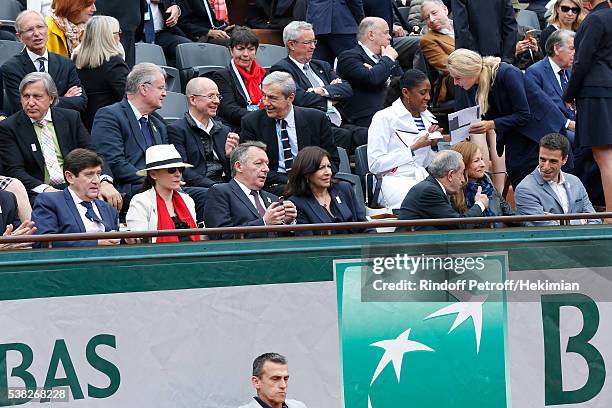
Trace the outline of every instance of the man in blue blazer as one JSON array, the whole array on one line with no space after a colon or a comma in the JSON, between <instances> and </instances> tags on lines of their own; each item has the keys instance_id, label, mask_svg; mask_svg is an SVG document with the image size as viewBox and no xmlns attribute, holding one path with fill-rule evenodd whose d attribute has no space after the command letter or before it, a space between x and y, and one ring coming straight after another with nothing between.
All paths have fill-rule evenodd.
<instances>
[{"instance_id":1,"label":"man in blue blazer","mask_svg":"<svg viewBox=\"0 0 612 408\"><path fill-rule=\"evenodd\" d=\"M95 152L80 148L74 150L66 156L64 166L66 180L69 186L62 191L42 194L38 196L33 208L32 218L37 228L37 234L42 235L47 234L99 232L119 231L117 210L102 200L97 199L99 192L103 161ZM96 241L61 241L53 242L51 246L78 246L101 245L118 245L119 240L104 239Z\"/></svg>"},{"instance_id":2,"label":"man in blue blazer","mask_svg":"<svg viewBox=\"0 0 612 408\"><path fill-rule=\"evenodd\" d=\"M391 76L401 76L403 72L397 60L398 54L390 44L389 28L386 21L377 17L367 17L360 23L358 36L359 44L353 48L342 53L338 59L337 70L340 77L349 82L353 89L354 97L349 99L345 105L345 112L352 124L359 126L369 127L372 118L375 113L383 108L384 100Z\"/></svg>"},{"instance_id":3,"label":"man in blue blazer","mask_svg":"<svg viewBox=\"0 0 612 408\"><path fill-rule=\"evenodd\" d=\"M548 57L539 61L531 66L526 70L525 77L529 79L545 92L544 93L559 109L566 118L567 136L572 144L574 140L575 120L575 112L569 109L562 98L571 75L571 67L573 63L574 53L574 41L575 33L569 30L558 30L551 34L546 43L546 52Z\"/></svg>"},{"instance_id":4,"label":"man in blue blazer","mask_svg":"<svg viewBox=\"0 0 612 408\"><path fill-rule=\"evenodd\" d=\"M312 24L318 41L318 47L315 54L315 57L333 64L334 59L343 51L354 47L356 42L355 35L358 31L358 25L364 17L362 0L310 0L308 4L307 16L306 20Z\"/></svg>"},{"instance_id":5,"label":"man in blue blazer","mask_svg":"<svg viewBox=\"0 0 612 408\"><path fill-rule=\"evenodd\" d=\"M19 110L20 103L19 83L29 72L43 71L49 73L56 85L59 95L58 106L84 112L87 105L87 97L82 88L74 63L66 57L47 51L48 30L43 17L38 11L26 10L17 17L16 24L17 37L25 46L23 51L7 60L2 67L4 82L4 87L9 105L3 108L8 112L15 112ZM38 26L41 29L33 29Z\"/></svg>"},{"instance_id":6,"label":"man in blue blazer","mask_svg":"<svg viewBox=\"0 0 612 408\"><path fill-rule=\"evenodd\" d=\"M278 196L262 190L266 180L269 170L265 144L257 141L250 141L238 145L232 153L231 158L232 173L233 179L228 183L215 184L209 190L206 202L204 219L206 228L256 226L290 224L295 221L297 214L296 206L289 200L280 201ZM271 237L277 234L256 233L244 235L248 238ZM228 238L234 238L238 235L228 234L221 235L211 235L211 239Z\"/></svg>"},{"instance_id":7,"label":"man in blue blazer","mask_svg":"<svg viewBox=\"0 0 612 408\"><path fill-rule=\"evenodd\" d=\"M540 140L539 157L539 166L518 185L515 192L515 200L518 214L525 215L557 214L578 213L595 213L585 188L579 179L571 174L562 172L561 168L567 160L570 147L566 137L556 132L545 136ZM546 225L559 225L558 221L538 221L525 224L539 226ZM584 220L588 223L599 224L601 220L594 219L592 220Z\"/></svg>"},{"instance_id":8,"label":"man in blue blazer","mask_svg":"<svg viewBox=\"0 0 612 408\"><path fill-rule=\"evenodd\" d=\"M143 178L136 175L137 171L145 167L145 153L147 148L153 145L168 143L166 126L162 119L154 112L162 107L163 101L166 94L164 71L156 65L148 63L142 63L136 65L127 77L126 84L126 91L127 97L121 101L100 109L95 116L91 133L92 139L99 152L111 168L114 178L115 185L119 191L126 195L124 202L124 209L131 197L141 191Z\"/></svg>"}]
</instances>

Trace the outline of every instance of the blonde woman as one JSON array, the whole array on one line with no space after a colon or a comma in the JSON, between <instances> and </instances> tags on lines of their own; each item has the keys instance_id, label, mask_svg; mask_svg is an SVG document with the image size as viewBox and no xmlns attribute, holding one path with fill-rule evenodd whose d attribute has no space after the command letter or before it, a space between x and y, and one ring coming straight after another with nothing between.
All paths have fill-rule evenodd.
<instances>
[{"instance_id":1,"label":"blonde woman","mask_svg":"<svg viewBox=\"0 0 612 408\"><path fill-rule=\"evenodd\" d=\"M546 54L545 47L548 38L555 30L562 29L570 30L575 32L586 16L586 10L584 9L582 0L556 0L552 7L552 13L548 20L549 25L544 29L542 31L540 35L540 48Z\"/></svg>"},{"instance_id":2,"label":"blonde woman","mask_svg":"<svg viewBox=\"0 0 612 408\"><path fill-rule=\"evenodd\" d=\"M88 99L87 110L82 116L83 123L90 131L95 114L99 108L112 104L121 100L125 93L125 84L129 70L124 60L124 52L120 42L120 32L119 23L115 18L107 16L94 16L87 24L84 37L75 59L78 75Z\"/></svg>"},{"instance_id":3,"label":"blonde woman","mask_svg":"<svg viewBox=\"0 0 612 408\"><path fill-rule=\"evenodd\" d=\"M494 130L496 134L496 149L499 156L505 151L506 168L511 182L515 188L521 180L535 169L538 164L539 139L546 134L555 132L564 134L566 119L560 111L541 90L529 80L525 79L522 72L518 68L503 62L497 57L484 57L473 51L465 49L458 49L449 55L448 68L455 84L466 90L476 87L476 102L479 106L483 120L472 125L469 130L470 134L483 134Z\"/></svg>"}]
</instances>

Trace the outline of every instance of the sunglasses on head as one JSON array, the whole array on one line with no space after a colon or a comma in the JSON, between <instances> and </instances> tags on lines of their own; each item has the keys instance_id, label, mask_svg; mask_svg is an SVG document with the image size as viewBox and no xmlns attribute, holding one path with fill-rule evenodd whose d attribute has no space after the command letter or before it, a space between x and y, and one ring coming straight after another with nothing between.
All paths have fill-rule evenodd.
<instances>
[{"instance_id":1,"label":"sunglasses on head","mask_svg":"<svg viewBox=\"0 0 612 408\"><path fill-rule=\"evenodd\" d=\"M580 8L578 7L574 7L566 6L562 5L561 7L560 5L560 10L565 13L569 12L571 10L574 14L578 14L580 12Z\"/></svg>"},{"instance_id":2,"label":"sunglasses on head","mask_svg":"<svg viewBox=\"0 0 612 408\"><path fill-rule=\"evenodd\" d=\"M173 174L177 171L182 174L184 170L184 168L182 167L173 167L169 168L166 168L166 169L169 174Z\"/></svg>"}]
</instances>

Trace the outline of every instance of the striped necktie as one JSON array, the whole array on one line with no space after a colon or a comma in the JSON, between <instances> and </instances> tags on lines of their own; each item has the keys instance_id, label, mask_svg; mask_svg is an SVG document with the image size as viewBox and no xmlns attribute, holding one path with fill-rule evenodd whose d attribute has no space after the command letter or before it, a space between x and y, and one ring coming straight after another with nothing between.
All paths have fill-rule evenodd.
<instances>
[{"instance_id":1,"label":"striped necktie","mask_svg":"<svg viewBox=\"0 0 612 408\"><path fill-rule=\"evenodd\" d=\"M48 124L48 120L42 119L35 124L41 128L40 137L40 143L45 163L49 176L49 183L52 185L59 185L64 183L64 176L58 160L57 154L51 133Z\"/></svg>"},{"instance_id":2,"label":"striped necktie","mask_svg":"<svg viewBox=\"0 0 612 408\"><path fill-rule=\"evenodd\" d=\"M289 172L291 170L293 162L293 158L291 150L287 128L287 121L283 120L276 121L280 124L281 130L281 142L282 144L285 167L286 172Z\"/></svg>"}]
</instances>

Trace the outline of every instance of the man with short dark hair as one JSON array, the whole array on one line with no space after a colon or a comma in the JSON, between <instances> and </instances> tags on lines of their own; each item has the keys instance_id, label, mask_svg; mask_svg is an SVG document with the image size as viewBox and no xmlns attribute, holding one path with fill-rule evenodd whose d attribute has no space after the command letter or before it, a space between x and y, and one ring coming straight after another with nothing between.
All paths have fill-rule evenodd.
<instances>
[{"instance_id":1,"label":"man with short dark hair","mask_svg":"<svg viewBox=\"0 0 612 408\"><path fill-rule=\"evenodd\" d=\"M475 203L464 215L457 212L451 203L449 196L454 195L462 189L465 182L465 166L461 154L452 150L445 150L437 154L428 167L430 175L424 180L412 187L408 192L399 211L399 219L404 220L434 219L445 218L476 217L482 216L484 211L490 205L487 195L482 193L480 186L475 195ZM469 228L464 224L451 224L447 225L415 227L416 230L427 230L448 229Z\"/></svg>"},{"instance_id":2,"label":"man with short dark hair","mask_svg":"<svg viewBox=\"0 0 612 408\"><path fill-rule=\"evenodd\" d=\"M287 361L286 357L277 353L266 353L257 357L253 362L252 383L256 390L257 394L253 401L240 407L241 408L306 408L305 404L296 400L286 399L289 377Z\"/></svg>"},{"instance_id":3,"label":"man with short dark hair","mask_svg":"<svg viewBox=\"0 0 612 408\"><path fill-rule=\"evenodd\" d=\"M224 227L240 227L289 224L294 223L297 216L296 206L289 200L279 200L278 196L262 190L269 171L269 163L265 144L257 141L248 141L237 146L233 151L230 159L233 179L228 183L215 184L209 189L204 212L205 225L209 228ZM250 238L276 236L276 234L257 233L259 234L246 234ZM221 236L212 234L211 238L234 238L233 234L225 234Z\"/></svg>"},{"instance_id":4,"label":"man with short dark hair","mask_svg":"<svg viewBox=\"0 0 612 408\"><path fill-rule=\"evenodd\" d=\"M37 234L41 235L45 234L99 232L119 231L117 210L103 201L97 199L99 193L103 162L101 157L91 150L76 148L66 156L64 165L65 169L64 174L68 187L61 191L43 194L39 195L33 208L32 218L37 228ZM119 245L119 239L102 239L97 241L59 241L53 242L53 246Z\"/></svg>"},{"instance_id":5,"label":"man with short dark hair","mask_svg":"<svg viewBox=\"0 0 612 408\"><path fill-rule=\"evenodd\" d=\"M12 113L18 111L20 98L19 87L20 82L28 73L37 72L46 72L50 74L57 88L59 95L58 106L84 112L87 105L87 98L82 88L74 63L66 57L47 51L47 39L49 34L48 29L43 17L38 11L27 10L17 15L16 24L17 37L25 46L23 51L7 60L2 67L4 86L10 106L4 106L4 110Z\"/></svg>"},{"instance_id":6,"label":"man with short dark hair","mask_svg":"<svg viewBox=\"0 0 612 408\"><path fill-rule=\"evenodd\" d=\"M567 160L570 147L568 139L563 135L556 133L551 133L543 137L540 142L539 153L539 166L519 183L515 192L515 200L518 214L523 215L583 213L594 213L595 211L589 199L587 192L580 180L573 175L560 170ZM538 226L549 225L559 225L559 221L534 221L525 224ZM602 220L593 219L589 220L572 220L572 224L577 223L599 224Z\"/></svg>"}]
</instances>

